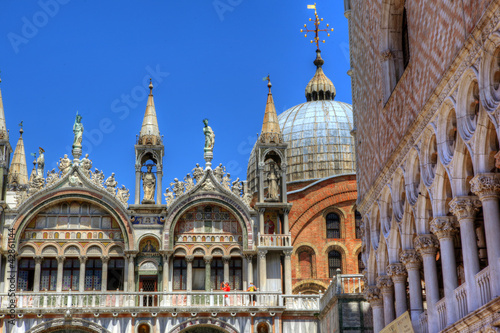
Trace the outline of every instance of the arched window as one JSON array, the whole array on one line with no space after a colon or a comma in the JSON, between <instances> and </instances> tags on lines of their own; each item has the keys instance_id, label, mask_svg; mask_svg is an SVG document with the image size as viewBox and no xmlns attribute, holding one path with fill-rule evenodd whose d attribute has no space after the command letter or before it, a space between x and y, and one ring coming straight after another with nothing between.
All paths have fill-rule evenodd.
<instances>
[{"instance_id":1,"label":"arched window","mask_svg":"<svg viewBox=\"0 0 500 333\"><path fill-rule=\"evenodd\" d=\"M299 266L300 278L304 279L308 279L312 278L312 256L310 252L303 250L305 251L300 252L298 256L299 258Z\"/></svg>"},{"instance_id":2,"label":"arched window","mask_svg":"<svg viewBox=\"0 0 500 333\"><path fill-rule=\"evenodd\" d=\"M102 272L102 261L96 258L94 259L92 258L87 261L85 269L85 290L88 291L97 290L101 290Z\"/></svg>"},{"instance_id":3,"label":"arched window","mask_svg":"<svg viewBox=\"0 0 500 333\"><path fill-rule=\"evenodd\" d=\"M407 16L406 7L403 11L402 33L402 42L403 62L405 70L408 65L410 57L409 43L408 30Z\"/></svg>"},{"instance_id":4,"label":"arched window","mask_svg":"<svg viewBox=\"0 0 500 333\"><path fill-rule=\"evenodd\" d=\"M360 274L365 270L365 266L363 261L362 258L362 253L359 253L358 256L358 270Z\"/></svg>"},{"instance_id":5,"label":"arched window","mask_svg":"<svg viewBox=\"0 0 500 333\"><path fill-rule=\"evenodd\" d=\"M327 238L331 239L332 238L341 238L340 235L340 218L338 214L334 213L328 213L326 217Z\"/></svg>"},{"instance_id":6,"label":"arched window","mask_svg":"<svg viewBox=\"0 0 500 333\"><path fill-rule=\"evenodd\" d=\"M357 211L355 211L355 235L356 239L361 239L361 226L362 218L361 214Z\"/></svg>"},{"instance_id":7,"label":"arched window","mask_svg":"<svg viewBox=\"0 0 500 333\"><path fill-rule=\"evenodd\" d=\"M342 260L340 252L336 251L337 250L333 250L328 253L328 258L329 276L330 278L334 277L337 273L337 269L341 269L340 270L342 274Z\"/></svg>"},{"instance_id":8,"label":"arched window","mask_svg":"<svg viewBox=\"0 0 500 333\"><path fill-rule=\"evenodd\" d=\"M73 258L66 258L64 262L63 275L63 281L62 290L79 290L80 263L79 259Z\"/></svg>"},{"instance_id":9,"label":"arched window","mask_svg":"<svg viewBox=\"0 0 500 333\"><path fill-rule=\"evenodd\" d=\"M34 259L27 258L23 258L19 261L18 278L18 290L29 291L33 291L34 279L35 263Z\"/></svg>"}]
</instances>

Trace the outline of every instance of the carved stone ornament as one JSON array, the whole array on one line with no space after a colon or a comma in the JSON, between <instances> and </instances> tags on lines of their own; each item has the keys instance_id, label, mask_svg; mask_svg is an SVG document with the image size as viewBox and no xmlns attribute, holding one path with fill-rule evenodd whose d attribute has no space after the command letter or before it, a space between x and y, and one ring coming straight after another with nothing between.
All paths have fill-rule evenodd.
<instances>
[{"instance_id":1,"label":"carved stone ornament","mask_svg":"<svg viewBox=\"0 0 500 333\"><path fill-rule=\"evenodd\" d=\"M123 184L122 187L117 190L116 196L120 202L126 206L130 196L129 189L127 189Z\"/></svg>"},{"instance_id":2,"label":"carved stone ornament","mask_svg":"<svg viewBox=\"0 0 500 333\"><path fill-rule=\"evenodd\" d=\"M377 286L381 291L383 293L391 292L392 290L393 285L394 285L392 280L390 276L380 276L376 278L377 284Z\"/></svg>"},{"instance_id":3,"label":"carved stone ornament","mask_svg":"<svg viewBox=\"0 0 500 333\"><path fill-rule=\"evenodd\" d=\"M265 259L268 251L266 250L259 250L258 253L259 258L261 259Z\"/></svg>"},{"instance_id":4,"label":"carved stone ornament","mask_svg":"<svg viewBox=\"0 0 500 333\"><path fill-rule=\"evenodd\" d=\"M491 196L498 197L500 194L500 174L486 173L488 174L480 174L476 176L470 181L471 187L471 191L475 194L482 200L487 197Z\"/></svg>"},{"instance_id":5,"label":"carved stone ornament","mask_svg":"<svg viewBox=\"0 0 500 333\"><path fill-rule=\"evenodd\" d=\"M389 49L385 51L380 54L382 61L387 61L385 60L393 59L394 57L394 56L393 52Z\"/></svg>"},{"instance_id":6,"label":"carved stone ornament","mask_svg":"<svg viewBox=\"0 0 500 333\"><path fill-rule=\"evenodd\" d=\"M421 255L422 256L427 255L431 255L435 256L439 248L439 244L438 240L436 236L431 234L425 234L421 235L418 235L415 239L415 246Z\"/></svg>"},{"instance_id":7,"label":"carved stone ornament","mask_svg":"<svg viewBox=\"0 0 500 333\"><path fill-rule=\"evenodd\" d=\"M372 307L377 306L382 306L383 304L383 300L380 295L380 290L378 287L374 286L366 286L364 290L364 296L366 300L370 303Z\"/></svg>"},{"instance_id":8,"label":"carved stone ornament","mask_svg":"<svg viewBox=\"0 0 500 333\"><path fill-rule=\"evenodd\" d=\"M414 270L418 270L422 264L420 255L419 255L417 251L413 249L409 249L401 252L400 256L400 260L405 266L407 270L407 271Z\"/></svg>"},{"instance_id":9,"label":"carved stone ornament","mask_svg":"<svg viewBox=\"0 0 500 333\"><path fill-rule=\"evenodd\" d=\"M194 260L194 256L192 255L190 256L185 256L185 259L187 263L192 263Z\"/></svg>"},{"instance_id":10,"label":"carved stone ornament","mask_svg":"<svg viewBox=\"0 0 500 333\"><path fill-rule=\"evenodd\" d=\"M402 281L406 281L407 273L406 269L404 264L400 263L395 263L397 264L392 264L388 265L386 271L388 276L392 277L392 279L396 282Z\"/></svg>"},{"instance_id":11,"label":"carved stone ornament","mask_svg":"<svg viewBox=\"0 0 500 333\"><path fill-rule=\"evenodd\" d=\"M92 182L98 186L101 187L103 187L104 177L104 173L96 168L95 167L95 171L90 174Z\"/></svg>"},{"instance_id":12,"label":"carved stone ornament","mask_svg":"<svg viewBox=\"0 0 500 333\"><path fill-rule=\"evenodd\" d=\"M80 186L82 186L82 184L81 180L80 180L77 172L75 171L69 176L68 181L69 185L73 187Z\"/></svg>"},{"instance_id":13,"label":"carved stone ornament","mask_svg":"<svg viewBox=\"0 0 500 333\"><path fill-rule=\"evenodd\" d=\"M184 177L185 184L185 188L186 192L190 191L195 185L193 179L190 174L187 174L185 178Z\"/></svg>"},{"instance_id":14,"label":"carved stone ornament","mask_svg":"<svg viewBox=\"0 0 500 333\"><path fill-rule=\"evenodd\" d=\"M204 174L204 171L202 167L197 163L195 168L192 171L193 178L198 182L201 180Z\"/></svg>"},{"instance_id":15,"label":"carved stone ornament","mask_svg":"<svg viewBox=\"0 0 500 333\"><path fill-rule=\"evenodd\" d=\"M175 199L173 192L171 192L169 188L167 188L165 194L164 194L167 207L167 208L172 204Z\"/></svg>"},{"instance_id":16,"label":"carved stone ornament","mask_svg":"<svg viewBox=\"0 0 500 333\"><path fill-rule=\"evenodd\" d=\"M55 169L51 169L53 170L47 172L46 185L49 186L53 184L59 180L60 179L60 175L59 172L56 172Z\"/></svg>"},{"instance_id":17,"label":"carved stone ornament","mask_svg":"<svg viewBox=\"0 0 500 333\"><path fill-rule=\"evenodd\" d=\"M430 224L430 229L432 233L436 235L439 239L452 238L458 231L458 223L456 217L452 216L446 216L444 217L437 217L432 220Z\"/></svg>"},{"instance_id":18,"label":"carved stone ornament","mask_svg":"<svg viewBox=\"0 0 500 333\"><path fill-rule=\"evenodd\" d=\"M215 188L215 186L210 179L206 179L206 181L202 184L201 189L204 191L213 191Z\"/></svg>"},{"instance_id":19,"label":"carved stone ornament","mask_svg":"<svg viewBox=\"0 0 500 333\"><path fill-rule=\"evenodd\" d=\"M450 207L450 211L456 216L459 221L466 218L470 219L474 218L479 211L479 209L481 206L481 202L478 197L474 196L466 196L462 197L456 197L449 203Z\"/></svg>"}]
</instances>

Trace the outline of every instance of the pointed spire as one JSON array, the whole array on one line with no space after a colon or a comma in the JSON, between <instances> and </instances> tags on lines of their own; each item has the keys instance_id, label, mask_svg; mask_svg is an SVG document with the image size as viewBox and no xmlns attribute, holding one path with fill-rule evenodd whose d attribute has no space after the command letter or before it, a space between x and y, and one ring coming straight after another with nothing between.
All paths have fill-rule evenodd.
<instances>
[{"instance_id":1,"label":"pointed spire","mask_svg":"<svg viewBox=\"0 0 500 333\"><path fill-rule=\"evenodd\" d=\"M317 69L315 74L306 87L305 92L306 97L307 101L328 100L334 100L336 92L335 88L332 82L324 73L322 69L322 65L324 64L324 60L321 57L321 51L317 48L316 53L317 55L314 64L316 65Z\"/></svg>"},{"instance_id":2,"label":"pointed spire","mask_svg":"<svg viewBox=\"0 0 500 333\"><path fill-rule=\"evenodd\" d=\"M277 115L275 107L271 90L272 85L270 79L269 75L264 79L268 81L267 85L269 89L266 106L263 124L260 139L261 143L283 143L283 137L281 132Z\"/></svg>"},{"instance_id":3,"label":"pointed spire","mask_svg":"<svg viewBox=\"0 0 500 333\"><path fill-rule=\"evenodd\" d=\"M23 136L23 132L22 123L21 121L20 135L15 150L9 171L8 176L8 184L16 187L23 186L27 186L28 182L28 177L26 160L24 144L22 134Z\"/></svg>"},{"instance_id":4,"label":"pointed spire","mask_svg":"<svg viewBox=\"0 0 500 333\"><path fill-rule=\"evenodd\" d=\"M150 91L148 98L146 109L139 137L138 144L141 145L161 145L161 138L159 130L154 102L152 90L153 90L153 84L150 78L150 83L149 87Z\"/></svg>"},{"instance_id":5,"label":"pointed spire","mask_svg":"<svg viewBox=\"0 0 500 333\"><path fill-rule=\"evenodd\" d=\"M6 126L5 116L3 102L2 98L1 89L0 90L0 139L4 139L8 140L8 134ZM0 84L1 82L1 77L0 79Z\"/></svg>"}]
</instances>

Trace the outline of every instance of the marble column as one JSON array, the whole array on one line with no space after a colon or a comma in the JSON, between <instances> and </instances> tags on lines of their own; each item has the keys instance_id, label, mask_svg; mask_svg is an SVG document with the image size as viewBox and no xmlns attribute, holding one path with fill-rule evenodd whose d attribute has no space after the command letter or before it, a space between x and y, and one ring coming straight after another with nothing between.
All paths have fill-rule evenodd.
<instances>
[{"instance_id":1,"label":"marble column","mask_svg":"<svg viewBox=\"0 0 500 333\"><path fill-rule=\"evenodd\" d=\"M35 262L34 282L33 286L33 290L35 293L40 291L41 270L41 265L43 261L43 257L39 256L35 256L34 258Z\"/></svg>"},{"instance_id":2,"label":"marble column","mask_svg":"<svg viewBox=\"0 0 500 333\"><path fill-rule=\"evenodd\" d=\"M437 217L432 220L430 224L430 229L432 233L436 235L440 243L442 272L446 306L447 321L447 325L450 325L458 320L458 309L454 290L458 287L454 240L453 241L454 236L458 231L457 229L458 223L455 216L447 216L445 217Z\"/></svg>"},{"instance_id":3,"label":"marble column","mask_svg":"<svg viewBox=\"0 0 500 333\"><path fill-rule=\"evenodd\" d=\"M439 245L437 238L431 234L424 234L416 236L415 240L415 246L422 258L424 269L424 274L426 293L428 324L428 333L437 333L439 325L438 322L438 317L436 308L436 304L439 300L439 294L436 263L436 256Z\"/></svg>"},{"instance_id":4,"label":"marble column","mask_svg":"<svg viewBox=\"0 0 500 333\"><path fill-rule=\"evenodd\" d=\"M194 258L193 254L189 256L185 256L185 258L187 265L187 286L186 288L188 292L192 291L192 282L193 277L192 270L192 265Z\"/></svg>"},{"instance_id":5,"label":"marble column","mask_svg":"<svg viewBox=\"0 0 500 333\"><path fill-rule=\"evenodd\" d=\"M162 285L163 291L168 292L169 290L169 266L169 262L170 254L163 253L163 257L162 276Z\"/></svg>"},{"instance_id":6,"label":"marble column","mask_svg":"<svg viewBox=\"0 0 500 333\"><path fill-rule=\"evenodd\" d=\"M465 280L467 287L468 294L467 301L468 311L471 312L475 310L479 307L479 297L471 297L471 295L477 295L477 288L475 280L475 276L480 270L480 266L478 249L476 237L475 225L475 218L481 206L480 200L474 196L470 196L466 197L455 197L450 203L450 210L457 218L459 222L464 270Z\"/></svg>"},{"instance_id":7,"label":"marble column","mask_svg":"<svg viewBox=\"0 0 500 333\"><path fill-rule=\"evenodd\" d=\"M500 189L500 174L489 173L476 175L471 181L471 191L478 196L482 203L488 260L489 265L491 294L493 299L500 295L500 241L500 209L499 205Z\"/></svg>"},{"instance_id":8,"label":"marble column","mask_svg":"<svg viewBox=\"0 0 500 333\"><path fill-rule=\"evenodd\" d=\"M79 292L84 292L85 288L85 278L86 262L88 257L86 256L79 256L80 263L80 267L79 286Z\"/></svg>"},{"instance_id":9,"label":"marble column","mask_svg":"<svg viewBox=\"0 0 500 333\"><path fill-rule=\"evenodd\" d=\"M289 234L289 219L288 215L290 211L287 207L286 209L283 210L284 215L284 219L283 224L284 224L283 228L283 232L285 235ZM289 246L291 246L291 244L286 244Z\"/></svg>"},{"instance_id":10,"label":"marble column","mask_svg":"<svg viewBox=\"0 0 500 333\"><path fill-rule=\"evenodd\" d=\"M57 256L58 268L57 273L56 288L56 292L62 292L63 276L63 272L64 266L63 268L65 258L63 257L65 256Z\"/></svg>"},{"instance_id":11,"label":"marble column","mask_svg":"<svg viewBox=\"0 0 500 333\"><path fill-rule=\"evenodd\" d=\"M254 255L250 254L247 254L245 255L248 267L247 268L247 272L248 276L247 279L249 285L251 282L255 282L253 280L253 259Z\"/></svg>"},{"instance_id":12,"label":"marble column","mask_svg":"<svg viewBox=\"0 0 500 333\"><path fill-rule=\"evenodd\" d=\"M380 296L380 289L375 286L366 286L364 291L365 299L369 302L372 309L373 325L373 332L376 333L380 332L385 326L384 321L384 306L382 298Z\"/></svg>"},{"instance_id":13,"label":"marble column","mask_svg":"<svg viewBox=\"0 0 500 333\"><path fill-rule=\"evenodd\" d=\"M135 189L135 193L134 204L138 205L139 203L140 205L140 191L141 185L140 187L141 177L140 164L138 167L136 164L136 174Z\"/></svg>"},{"instance_id":14,"label":"marble column","mask_svg":"<svg viewBox=\"0 0 500 333\"><path fill-rule=\"evenodd\" d=\"M403 263L396 263L394 264L390 264L387 268L387 275L391 277L394 284L395 301L396 313L396 318L403 314L403 313L407 311L407 301L406 292L407 272Z\"/></svg>"},{"instance_id":15,"label":"marble column","mask_svg":"<svg viewBox=\"0 0 500 333\"><path fill-rule=\"evenodd\" d=\"M292 274L291 269L292 271L291 262L292 250L285 250L284 253L285 254L284 265L285 294L288 295L292 295Z\"/></svg>"},{"instance_id":16,"label":"marble column","mask_svg":"<svg viewBox=\"0 0 500 333\"><path fill-rule=\"evenodd\" d=\"M229 282L230 278L229 273L229 263L231 259L231 256L223 256L222 259L224 266L224 282Z\"/></svg>"},{"instance_id":17,"label":"marble column","mask_svg":"<svg viewBox=\"0 0 500 333\"><path fill-rule=\"evenodd\" d=\"M135 257L135 254L130 253L126 254L126 255L128 262L127 282L128 281L129 292L134 292L136 291L135 280L135 265L134 261Z\"/></svg>"},{"instance_id":18,"label":"marble column","mask_svg":"<svg viewBox=\"0 0 500 333\"><path fill-rule=\"evenodd\" d=\"M156 203L157 205L161 205L162 199L162 173L161 166L159 169L157 164L157 170L156 177L157 179L156 184L156 194L157 198L156 199Z\"/></svg>"},{"instance_id":19,"label":"marble column","mask_svg":"<svg viewBox=\"0 0 500 333\"><path fill-rule=\"evenodd\" d=\"M377 277L377 286L382 294L383 300L384 314L384 318L385 326L389 325L395 318L394 303L394 292L392 279L389 276L383 275Z\"/></svg>"},{"instance_id":20,"label":"marble column","mask_svg":"<svg viewBox=\"0 0 500 333\"><path fill-rule=\"evenodd\" d=\"M109 256L103 256L102 258L101 256L102 264L102 279L101 288L102 292L106 292L107 290L108 271Z\"/></svg>"},{"instance_id":21,"label":"marble column","mask_svg":"<svg viewBox=\"0 0 500 333\"><path fill-rule=\"evenodd\" d=\"M267 291L266 284L267 286L267 262L266 258L267 250L260 250L258 251L259 265L259 275L260 291Z\"/></svg>"},{"instance_id":22,"label":"marble column","mask_svg":"<svg viewBox=\"0 0 500 333\"><path fill-rule=\"evenodd\" d=\"M418 323L420 315L423 311L422 291L421 282L420 270L421 264L421 258L416 250L409 249L401 252L400 256L400 260L405 266L408 273L409 288L410 298L410 309L411 319L413 323Z\"/></svg>"},{"instance_id":23,"label":"marble column","mask_svg":"<svg viewBox=\"0 0 500 333\"><path fill-rule=\"evenodd\" d=\"M283 203L287 202L287 191L286 172L286 167L287 169L286 163L281 163L281 199Z\"/></svg>"},{"instance_id":24,"label":"marble column","mask_svg":"<svg viewBox=\"0 0 500 333\"><path fill-rule=\"evenodd\" d=\"M259 211L259 229L260 235L264 235L265 234L264 223L264 214L265 210L264 208L260 208ZM257 244L260 245L260 239L259 239Z\"/></svg>"},{"instance_id":25,"label":"marble column","mask_svg":"<svg viewBox=\"0 0 500 333\"><path fill-rule=\"evenodd\" d=\"M205 291L209 292L210 290L211 292L211 264L213 257L210 255L206 255L204 256L205 266Z\"/></svg>"},{"instance_id":26,"label":"marble column","mask_svg":"<svg viewBox=\"0 0 500 333\"><path fill-rule=\"evenodd\" d=\"M260 202L264 202L264 174L265 162L261 161L259 161L257 165L257 169L258 179L257 178L258 184L258 201Z\"/></svg>"}]
</instances>

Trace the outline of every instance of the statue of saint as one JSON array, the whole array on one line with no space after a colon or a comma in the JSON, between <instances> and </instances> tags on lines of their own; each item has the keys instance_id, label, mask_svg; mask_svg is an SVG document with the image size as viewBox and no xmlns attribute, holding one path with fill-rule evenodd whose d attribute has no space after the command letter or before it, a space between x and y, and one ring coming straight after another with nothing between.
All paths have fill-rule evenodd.
<instances>
[{"instance_id":1,"label":"statue of saint","mask_svg":"<svg viewBox=\"0 0 500 333\"><path fill-rule=\"evenodd\" d=\"M222 182L225 171L225 167L222 166L222 163L220 163L213 171L213 173L215 177L218 181L219 183Z\"/></svg>"},{"instance_id":2,"label":"statue of saint","mask_svg":"<svg viewBox=\"0 0 500 333\"><path fill-rule=\"evenodd\" d=\"M62 173L62 175L64 175L70 171L71 167L71 160L69 159L67 153L66 155L65 153L64 158L60 158L60 161L58 165L59 169Z\"/></svg>"},{"instance_id":3,"label":"statue of saint","mask_svg":"<svg viewBox=\"0 0 500 333\"><path fill-rule=\"evenodd\" d=\"M143 185L144 197L142 203L145 204L155 203L154 199L156 183L156 178L152 170L153 165L147 165L147 172L143 173L142 174Z\"/></svg>"},{"instance_id":4,"label":"statue of saint","mask_svg":"<svg viewBox=\"0 0 500 333\"><path fill-rule=\"evenodd\" d=\"M215 139L215 135L213 131L209 125L208 127L208 119L204 119L203 122L205 125L204 129L203 127L203 132L205 136L205 151L213 151L214 143Z\"/></svg>"},{"instance_id":5,"label":"statue of saint","mask_svg":"<svg viewBox=\"0 0 500 333\"><path fill-rule=\"evenodd\" d=\"M279 191L278 180L279 178L275 169L275 164L271 162L270 166L270 170L267 176L268 184L268 189L267 198L271 201L275 201L279 200Z\"/></svg>"},{"instance_id":6,"label":"statue of saint","mask_svg":"<svg viewBox=\"0 0 500 333\"><path fill-rule=\"evenodd\" d=\"M232 189L231 189L233 193L239 197L241 193L242 187L241 181L238 177L236 180L232 182Z\"/></svg>"},{"instance_id":7,"label":"statue of saint","mask_svg":"<svg viewBox=\"0 0 500 333\"><path fill-rule=\"evenodd\" d=\"M82 146L82 139L84 128L82 123L81 122L82 116L77 113L73 128L74 138L73 148L81 148Z\"/></svg>"},{"instance_id":8,"label":"statue of saint","mask_svg":"<svg viewBox=\"0 0 500 333\"><path fill-rule=\"evenodd\" d=\"M202 179L204 172L202 167L200 167L198 163L197 163L195 168L192 170L193 178L198 182Z\"/></svg>"},{"instance_id":9,"label":"statue of saint","mask_svg":"<svg viewBox=\"0 0 500 333\"><path fill-rule=\"evenodd\" d=\"M222 184L224 188L230 191L231 190L230 185L231 181L230 177L230 173L228 173L223 177L222 182Z\"/></svg>"},{"instance_id":10,"label":"statue of saint","mask_svg":"<svg viewBox=\"0 0 500 333\"><path fill-rule=\"evenodd\" d=\"M90 171L92 167L92 160L89 159L89 154L86 154L84 158L81 161L81 167L85 170L85 174L88 176Z\"/></svg>"},{"instance_id":11,"label":"statue of saint","mask_svg":"<svg viewBox=\"0 0 500 333\"><path fill-rule=\"evenodd\" d=\"M43 178L44 172L44 149L41 147L39 147L39 157L38 157L36 162L37 164L37 169L36 173L37 177L42 178Z\"/></svg>"},{"instance_id":12,"label":"statue of saint","mask_svg":"<svg viewBox=\"0 0 500 333\"><path fill-rule=\"evenodd\" d=\"M115 179L115 173L112 173L110 177L109 176L105 183L106 187L106 190L110 193L114 195L116 191L116 187L118 184L116 180Z\"/></svg>"}]
</instances>

